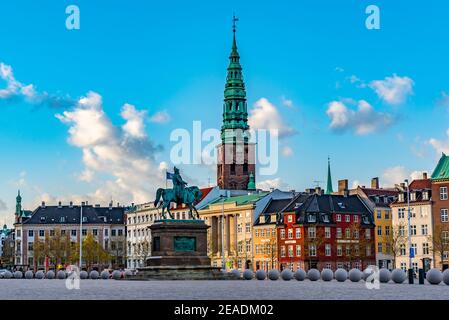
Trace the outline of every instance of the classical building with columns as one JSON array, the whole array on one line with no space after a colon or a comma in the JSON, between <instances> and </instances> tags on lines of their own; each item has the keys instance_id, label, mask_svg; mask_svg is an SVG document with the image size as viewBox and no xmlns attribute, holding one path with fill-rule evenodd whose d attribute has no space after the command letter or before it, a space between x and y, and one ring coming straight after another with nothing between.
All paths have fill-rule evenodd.
<instances>
[{"instance_id":1,"label":"classical building with columns","mask_svg":"<svg viewBox=\"0 0 449 320\"><path fill-rule=\"evenodd\" d=\"M222 266L223 260L227 269L237 268L240 269L253 268L253 243L252 235L255 211L258 206L258 201L267 196L269 192L257 192L238 196L221 197L211 203L205 208L199 212L201 217L210 227L208 231L208 253L211 259L212 266Z\"/></svg>"}]
</instances>

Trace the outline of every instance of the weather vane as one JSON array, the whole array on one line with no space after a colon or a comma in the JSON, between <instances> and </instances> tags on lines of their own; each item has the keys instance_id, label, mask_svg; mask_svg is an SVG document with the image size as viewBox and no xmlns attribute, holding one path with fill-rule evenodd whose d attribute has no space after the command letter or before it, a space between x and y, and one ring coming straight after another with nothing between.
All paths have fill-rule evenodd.
<instances>
[{"instance_id":1,"label":"weather vane","mask_svg":"<svg viewBox=\"0 0 449 320\"><path fill-rule=\"evenodd\" d=\"M233 31L235 34L236 30L236 22L240 20L237 18L236 17L234 12L233 17Z\"/></svg>"}]
</instances>

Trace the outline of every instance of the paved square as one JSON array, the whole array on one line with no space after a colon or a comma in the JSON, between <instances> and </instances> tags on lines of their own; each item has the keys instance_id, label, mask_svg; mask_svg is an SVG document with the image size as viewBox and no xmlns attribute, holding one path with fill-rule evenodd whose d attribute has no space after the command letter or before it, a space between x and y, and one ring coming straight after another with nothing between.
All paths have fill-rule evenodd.
<instances>
[{"instance_id":1,"label":"paved square","mask_svg":"<svg viewBox=\"0 0 449 320\"><path fill-rule=\"evenodd\" d=\"M367 289L364 282L354 283L348 281L341 283L334 280L330 282L317 281L313 283L309 280L301 281L271 281L267 280L263 281L253 280L247 281L151 281L81 280L80 290L68 290L65 285L65 280L11 279L0 279L0 300L35 299L64 299L73 300L84 299L93 300L98 299L107 300L174 299L199 299L210 300L233 299L264 299L268 300L279 299L353 299L362 300L383 299L387 300L402 299L449 299L449 286L442 283L438 285L416 285L390 283L386 284L380 284L380 289Z\"/></svg>"}]
</instances>

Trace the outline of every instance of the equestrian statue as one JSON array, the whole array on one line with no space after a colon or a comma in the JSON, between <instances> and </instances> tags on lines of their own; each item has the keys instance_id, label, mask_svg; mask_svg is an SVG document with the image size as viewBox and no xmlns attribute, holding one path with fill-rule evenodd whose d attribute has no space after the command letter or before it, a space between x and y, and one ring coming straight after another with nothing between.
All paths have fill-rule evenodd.
<instances>
[{"instance_id":1,"label":"equestrian statue","mask_svg":"<svg viewBox=\"0 0 449 320\"><path fill-rule=\"evenodd\" d=\"M202 197L202 193L197 186L192 186L186 187L187 183L184 181L179 173L179 169L174 166L174 174L170 175L173 183L173 189L167 189L159 188L156 193L156 198L154 202L154 206L160 208L162 205L162 215L163 219L166 219L165 208L173 220L174 217L170 210L170 204L173 202L179 205L184 204L189 207L189 215L191 219L199 219L199 215L195 205ZM194 216L193 211L196 213L196 217Z\"/></svg>"}]
</instances>

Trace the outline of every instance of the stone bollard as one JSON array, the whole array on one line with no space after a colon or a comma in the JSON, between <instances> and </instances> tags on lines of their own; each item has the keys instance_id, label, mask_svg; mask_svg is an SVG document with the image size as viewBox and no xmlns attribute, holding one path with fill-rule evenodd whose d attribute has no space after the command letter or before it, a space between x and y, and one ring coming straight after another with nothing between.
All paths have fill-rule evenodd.
<instances>
[{"instance_id":1,"label":"stone bollard","mask_svg":"<svg viewBox=\"0 0 449 320\"><path fill-rule=\"evenodd\" d=\"M320 272L316 269L312 268L314 269L310 269L307 274L308 279L312 281L316 281L320 279Z\"/></svg>"},{"instance_id":2,"label":"stone bollard","mask_svg":"<svg viewBox=\"0 0 449 320\"><path fill-rule=\"evenodd\" d=\"M398 268L392 271L391 277L394 282L399 284L404 282L407 277L407 275L402 269L398 269Z\"/></svg>"},{"instance_id":3,"label":"stone bollard","mask_svg":"<svg viewBox=\"0 0 449 320\"><path fill-rule=\"evenodd\" d=\"M362 273L359 269L355 268L354 268L349 271L349 277L350 281L355 282L359 282L362 278Z\"/></svg>"},{"instance_id":4,"label":"stone bollard","mask_svg":"<svg viewBox=\"0 0 449 320\"><path fill-rule=\"evenodd\" d=\"M33 271L29 270L25 272L25 278L28 279L33 279L34 275Z\"/></svg>"},{"instance_id":5,"label":"stone bollard","mask_svg":"<svg viewBox=\"0 0 449 320\"><path fill-rule=\"evenodd\" d=\"M379 270L379 281L382 283L388 283L391 279L391 273L388 269L384 268L383 268Z\"/></svg>"},{"instance_id":6,"label":"stone bollard","mask_svg":"<svg viewBox=\"0 0 449 320\"><path fill-rule=\"evenodd\" d=\"M335 273L335 277L338 282L343 282L347 280L348 278L348 273L345 269L341 268L338 268Z\"/></svg>"},{"instance_id":7,"label":"stone bollard","mask_svg":"<svg viewBox=\"0 0 449 320\"><path fill-rule=\"evenodd\" d=\"M266 276L267 276L265 270L261 269L259 270L257 270L255 276L257 280L265 280Z\"/></svg>"},{"instance_id":8,"label":"stone bollard","mask_svg":"<svg viewBox=\"0 0 449 320\"><path fill-rule=\"evenodd\" d=\"M249 269L245 269L243 273L243 278L246 280L252 280L253 276L254 276L253 271Z\"/></svg>"},{"instance_id":9,"label":"stone bollard","mask_svg":"<svg viewBox=\"0 0 449 320\"><path fill-rule=\"evenodd\" d=\"M427 272L426 277L427 281L431 284L436 285L440 284L443 280L443 275L440 270L436 268L432 268Z\"/></svg>"},{"instance_id":10,"label":"stone bollard","mask_svg":"<svg viewBox=\"0 0 449 320\"><path fill-rule=\"evenodd\" d=\"M334 276L334 274L332 270L326 268L321 271L321 279L324 281L332 281Z\"/></svg>"},{"instance_id":11,"label":"stone bollard","mask_svg":"<svg viewBox=\"0 0 449 320\"><path fill-rule=\"evenodd\" d=\"M307 276L306 272L302 269L297 269L297 270L294 275L295 279L298 281L303 281L305 280Z\"/></svg>"}]
</instances>

